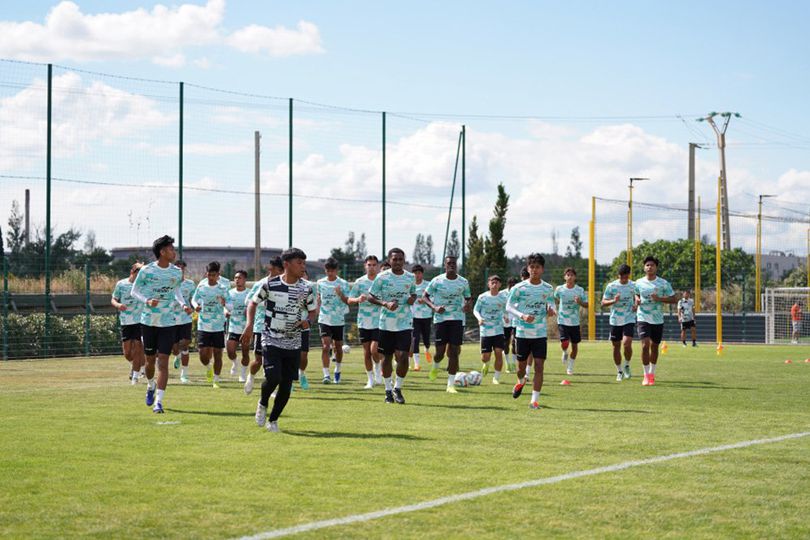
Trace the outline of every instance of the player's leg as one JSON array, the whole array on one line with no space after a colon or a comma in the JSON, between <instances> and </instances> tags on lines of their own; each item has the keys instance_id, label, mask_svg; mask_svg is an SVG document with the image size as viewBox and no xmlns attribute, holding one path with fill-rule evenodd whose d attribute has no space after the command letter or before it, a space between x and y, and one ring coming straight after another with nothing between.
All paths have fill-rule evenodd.
<instances>
[{"instance_id":1,"label":"player's leg","mask_svg":"<svg viewBox=\"0 0 810 540\"><path fill-rule=\"evenodd\" d=\"M363 358L364 366L367 376L367 382L363 389L371 389L374 385L374 365L371 348L372 349L371 330L367 329L359 329L360 339L363 350Z\"/></svg>"},{"instance_id":2,"label":"player's leg","mask_svg":"<svg viewBox=\"0 0 810 540\"><path fill-rule=\"evenodd\" d=\"M690 329L691 331L692 346L695 347L697 346L696 339L697 334L696 331L696 324L694 320Z\"/></svg>"},{"instance_id":3,"label":"player's leg","mask_svg":"<svg viewBox=\"0 0 810 540\"><path fill-rule=\"evenodd\" d=\"M459 362L461 347L461 343L463 336L463 323L460 321L449 321L451 324L448 340L447 352L448 362L448 372L447 393L457 393L455 386L455 376L459 370Z\"/></svg>"},{"instance_id":4,"label":"player's leg","mask_svg":"<svg viewBox=\"0 0 810 540\"><path fill-rule=\"evenodd\" d=\"M223 362L223 352L225 347L224 338L224 332L215 332L213 337L214 343L212 348L213 357L214 375L213 384L214 388L218 388L221 380L220 378Z\"/></svg>"},{"instance_id":5,"label":"player's leg","mask_svg":"<svg viewBox=\"0 0 810 540\"><path fill-rule=\"evenodd\" d=\"M581 332L579 326L569 326L567 329L567 333L570 344L570 352L567 364L566 374L573 375L575 362L578 356L578 348L581 341Z\"/></svg>"},{"instance_id":6,"label":"player's leg","mask_svg":"<svg viewBox=\"0 0 810 540\"><path fill-rule=\"evenodd\" d=\"M649 368L648 385L654 385L655 383L656 368L659 355L659 347L663 337L663 324L658 325L651 325L652 327L650 339L650 354L649 358L650 362Z\"/></svg>"},{"instance_id":7,"label":"player's leg","mask_svg":"<svg viewBox=\"0 0 810 540\"><path fill-rule=\"evenodd\" d=\"M140 338L136 339L130 340L131 354L133 359L132 364L133 384L138 382L139 377L144 367L145 363L143 343Z\"/></svg>"},{"instance_id":8,"label":"player's leg","mask_svg":"<svg viewBox=\"0 0 810 540\"><path fill-rule=\"evenodd\" d=\"M432 322L432 318L421 319L422 328L421 335L424 347L425 358L428 363L432 363L432 357L430 351L430 343Z\"/></svg>"},{"instance_id":9,"label":"player's leg","mask_svg":"<svg viewBox=\"0 0 810 540\"><path fill-rule=\"evenodd\" d=\"M273 407L268 417L268 421L267 430L273 432L279 432L277 422L289 400L292 390L293 382L298 379L299 351L297 350L280 350L281 364L280 377Z\"/></svg>"},{"instance_id":10,"label":"player's leg","mask_svg":"<svg viewBox=\"0 0 810 540\"><path fill-rule=\"evenodd\" d=\"M331 326L331 333L333 350L335 358L334 367L334 379L336 384L340 382L343 356L343 342L344 326Z\"/></svg>"},{"instance_id":11,"label":"player's leg","mask_svg":"<svg viewBox=\"0 0 810 540\"><path fill-rule=\"evenodd\" d=\"M682 342L682 346L685 347L687 346L686 341L686 330L687 326L685 323L681 323L680 338Z\"/></svg>"},{"instance_id":12,"label":"player's leg","mask_svg":"<svg viewBox=\"0 0 810 540\"><path fill-rule=\"evenodd\" d=\"M382 356L379 351L380 329L374 329L370 348L373 365L374 376L375 384L382 384Z\"/></svg>"},{"instance_id":13,"label":"player's leg","mask_svg":"<svg viewBox=\"0 0 810 540\"><path fill-rule=\"evenodd\" d=\"M623 381L622 357L621 345L622 346L621 336L619 336L619 339L615 339L613 327L611 329L611 343L613 355L613 359L615 367L617 371L616 381Z\"/></svg>"},{"instance_id":14,"label":"player's leg","mask_svg":"<svg viewBox=\"0 0 810 540\"><path fill-rule=\"evenodd\" d=\"M278 386L281 381L281 362L279 349L272 347L264 347L262 354L263 357L262 364L264 371L264 380L262 381L260 397L257 407L256 416L256 421L259 426L264 426L267 414L267 410L271 396Z\"/></svg>"},{"instance_id":15,"label":"player's leg","mask_svg":"<svg viewBox=\"0 0 810 540\"><path fill-rule=\"evenodd\" d=\"M422 326L418 321L420 319L413 319L412 325L413 323L409 353L409 357L412 357L414 361L414 367L416 370L420 370L420 346Z\"/></svg>"},{"instance_id":16,"label":"player's leg","mask_svg":"<svg viewBox=\"0 0 810 540\"><path fill-rule=\"evenodd\" d=\"M500 377L503 369L504 359L504 354L503 354L505 343L504 335L494 336L492 344L494 351L495 358L494 367L493 384L500 384Z\"/></svg>"},{"instance_id":17,"label":"player's leg","mask_svg":"<svg viewBox=\"0 0 810 540\"><path fill-rule=\"evenodd\" d=\"M321 337L321 354L323 377L323 383L328 384L332 382L331 376L329 371L330 365L330 353L332 346L331 334L327 325L323 324L319 325Z\"/></svg>"},{"instance_id":18,"label":"player's leg","mask_svg":"<svg viewBox=\"0 0 810 540\"><path fill-rule=\"evenodd\" d=\"M482 367L481 366L482 375L484 376L488 373L489 369L489 361L490 361L493 349L492 341L488 337L480 336L480 344Z\"/></svg>"},{"instance_id":19,"label":"player's leg","mask_svg":"<svg viewBox=\"0 0 810 540\"><path fill-rule=\"evenodd\" d=\"M145 376L147 380L146 401L147 406L153 406L156 387L155 374L155 370L157 350L157 327L143 325L142 328L144 351L145 361Z\"/></svg>"},{"instance_id":20,"label":"player's leg","mask_svg":"<svg viewBox=\"0 0 810 540\"><path fill-rule=\"evenodd\" d=\"M226 342L226 353L228 357L232 364L230 371L230 376L235 376L237 372L237 356L238 342L233 338L237 335L229 332L228 338Z\"/></svg>"},{"instance_id":21,"label":"player's leg","mask_svg":"<svg viewBox=\"0 0 810 540\"><path fill-rule=\"evenodd\" d=\"M305 372L308 366L308 356L310 348L310 330L304 330L301 335L301 343L299 369L299 382L301 389L305 390L309 389L309 383Z\"/></svg>"},{"instance_id":22,"label":"player's leg","mask_svg":"<svg viewBox=\"0 0 810 540\"><path fill-rule=\"evenodd\" d=\"M506 363L506 372L508 373L514 368L515 360L514 356L513 337L513 327L504 327L504 352Z\"/></svg>"},{"instance_id":23,"label":"player's leg","mask_svg":"<svg viewBox=\"0 0 810 540\"><path fill-rule=\"evenodd\" d=\"M409 369L409 365L408 352L410 344L411 330L393 332L394 344L394 355L396 362L396 376L394 384L393 395L395 403L404 404L405 400L402 393L402 388Z\"/></svg>"},{"instance_id":24,"label":"player's leg","mask_svg":"<svg viewBox=\"0 0 810 540\"><path fill-rule=\"evenodd\" d=\"M131 381L136 370L133 364L132 349L131 344L132 340L122 335L122 350L125 360L129 363L130 367L130 372L129 377ZM122 327L122 334L123 334L125 327Z\"/></svg>"},{"instance_id":25,"label":"player's leg","mask_svg":"<svg viewBox=\"0 0 810 540\"><path fill-rule=\"evenodd\" d=\"M379 351L382 355L382 363L381 370L385 388L385 403L394 403L392 374L393 370L394 346L394 332L385 330L380 331Z\"/></svg>"},{"instance_id":26,"label":"player's leg","mask_svg":"<svg viewBox=\"0 0 810 540\"><path fill-rule=\"evenodd\" d=\"M163 398L167 386L169 375L169 357L176 338L176 331L174 327L158 328L157 337L157 387L153 412L158 413L163 413Z\"/></svg>"},{"instance_id":27,"label":"player's leg","mask_svg":"<svg viewBox=\"0 0 810 540\"><path fill-rule=\"evenodd\" d=\"M247 371L250 361L250 344L241 344L241 335L240 333L238 342L240 346L241 352L240 371L239 382L245 382L247 375Z\"/></svg>"},{"instance_id":28,"label":"player's leg","mask_svg":"<svg viewBox=\"0 0 810 540\"><path fill-rule=\"evenodd\" d=\"M447 351L448 326L447 322L437 323L436 326L435 355L433 359L434 360L432 369L429 373L429 379L434 380L438 377L439 369L439 365L444 358Z\"/></svg>"},{"instance_id":29,"label":"player's leg","mask_svg":"<svg viewBox=\"0 0 810 540\"><path fill-rule=\"evenodd\" d=\"M560 341L560 345L562 352L561 358L563 366L568 367L570 338L568 332L569 327L564 325L558 325L559 337Z\"/></svg>"},{"instance_id":30,"label":"player's leg","mask_svg":"<svg viewBox=\"0 0 810 540\"><path fill-rule=\"evenodd\" d=\"M532 398L531 396L530 407L534 409L539 408L539 398L543 383L544 373L544 366L546 358L547 348L547 338L537 338L532 341L532 345L531 349L534 368L533 385Z\"/></svg>"},{"instance_id":31,"label":"player's leg","mask_svg":"<svg viewBox=\"0 0 810 540\"><path fill-rule=\"evenodd\" d=\"M624 378L630 379L632 375L630 365L633 354L633 342L635 329L635 325L631 323L623 326L622 329L622 347L624 360L623 365Z\"/></svg>"}]
</instances>

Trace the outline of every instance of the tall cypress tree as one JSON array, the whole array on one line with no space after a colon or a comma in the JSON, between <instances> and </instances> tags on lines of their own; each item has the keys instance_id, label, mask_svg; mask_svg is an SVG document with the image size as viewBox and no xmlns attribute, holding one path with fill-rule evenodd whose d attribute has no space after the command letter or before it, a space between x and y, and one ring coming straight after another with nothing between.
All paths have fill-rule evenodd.
<instances>
[{"instance_id":1,"label":"tall cypress tree","mask_svg":"<svg viewBox=\"0 0 810 540\"><path fill-rule=\"evenodd\" d=\"M485 290L486 272L485 238L480 236L477 221L477 216L473 216L469 229L469 234L467 242L467 256L464 268L465 277L468 279L473 297L474 298Z\"/></svg>"},{"instance_id":2,"label":"tall cypress tree","mask_svg":"<svg viewBox=\"0 0 810 540\"><path fill-rule=\"evenodd\" d=\"M498 186L498 196L494 207L492 220L491 218L489 222L489 234L485 241L485 260L489 275L498 274L505 281L508 267L508 261L506 255L505 246L507 242L504 237L504 232L509 201L509 196L506 192L502 182Z\"/></svg>"}]
</instances>

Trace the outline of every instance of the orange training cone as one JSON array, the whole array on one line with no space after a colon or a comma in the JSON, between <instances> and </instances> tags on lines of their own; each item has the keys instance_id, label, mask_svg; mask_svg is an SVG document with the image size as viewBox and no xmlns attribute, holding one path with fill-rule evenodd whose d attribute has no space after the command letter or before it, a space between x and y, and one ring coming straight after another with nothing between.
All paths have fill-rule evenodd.
<instances>
[{"instance_id":1,"label":"orange training cone","mask_svg":"<svg viewBox=\"0 0 810 540\"><path fill-rule=\"evenodd\" d=\"M564 380L561 381L560 385L567 386L569 386L571 384L569 380L564 379Z\"/></svg>"}]
</instances>

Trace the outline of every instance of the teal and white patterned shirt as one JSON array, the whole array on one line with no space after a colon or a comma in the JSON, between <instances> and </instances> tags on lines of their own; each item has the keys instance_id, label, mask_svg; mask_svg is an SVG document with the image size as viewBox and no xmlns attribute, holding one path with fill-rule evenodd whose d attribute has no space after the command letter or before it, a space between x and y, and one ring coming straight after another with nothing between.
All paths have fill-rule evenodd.
<instances>
[{"instance_id":1,"label":"teal and white patterned shirt","mask_svg":"<svg viewBox=\"0 0 810 540\"><path fill-rule=\"evenodd\" d=\"M516 332L516 338L547 338L546 320L548 307L554 305L554 290L551 284L544 281L536 285L532 284L529 280L525 280L512 287L507 302L507 310L515 316ZM535 316L535 320L530 323L520 318L522 314Z\"/></svg>"},{"instance_id":2,"label":"teal and white patterned shirt","mask_svg":"<svg viewBox=\"0 0 810 540\"><path fill-rule=\"evenodd\" d=\"M142 309L144 304L131 295L133 283L126 278L117 282L111 297L118 302L126 306L126 310L118 312L121 326L136 324L140 323Z\"/></svg>"},{"instance_id":3,"label":"teal and white patterned shirt","mask_svg":"<svg viewBox=\"0 0 810 540\"><path fill-rule=\"evenodd\" d=\"M635 296L635 286L634 282L629 280L626 284L622 284L618 278L606 286L602 299L610 300L614 299L617 294L620 296L619 301L610 306L610 313L609 322L611 326L623 326L627 324L635 324L636 320L636 314L633 308Z\"/></svg>"},{"instance_id":4,"label":"teal and white patterned shirt","mask_svg":"<svg viewBox=\"0 0 810 540\"><path fill-rule=\"evenodd\" d=\"M176 319L173 305L175 301L182 305L185 301L180 294L179 288L182 281L182 270L171 264L165 268L161 268L155 261L141 268L136 278L131 291L132 296L144 303L141 315L141 324L153 327L168 327L176 325ZM146 305L147 300L157 300L157 306Z\"/></svg>"},{"instance_id":5,"label":"teal and white patterned shirt","mask_svg":"<svg viewBox=\"0 0 810 540\"><path fill-rule=\"evenodd\" d=\"M410 296L415 295L415 276L406 270L400 275L396 275L390 270L386 270L378 275L374 281L369 292L382 302L396 301L398 305L394 311L381 307L378 326L380 330L391 331L398 331L411 330L413 326L413 318L411 307L407 302Z\"/></svg>"},{"instance_id":6,"label":"teal and white patterned shirt","mask_svg":"<svg viewBox=\"0 0 810 540\"><path fill-rule=\"evenodd\" d=\"M503 322L504 328L514 328L515 324L515 320L514 316L507 311L504 312ZM502 290L499 294L503 296L505 301L508 300L509 292L510 294L511 288L506 290Z\"/></svg>"},{"instance_id":7,"label":"teal and white patterned shirt","mask_svg":"<svg viewBox=\"0 0 810 540\"><path fill-rule=\"evenodd\" d=\"M230 314L228 328L228 333L241 334L244 332L246 325L246 302L249 292L247 288L239 292L235 287L228 290L226 301L226 306Z\"/></svg>"},{"instance_id":8,"label":"teal and white patterned shirt","mask_svg":"<svg viewBox=\"0 0 810 540\"><path fill-rule=\"evenodd\" d=\"M316 292L320 300L320 310L317 323L332 326L341 326L345 325L345 316L348 311L348 306L344 304L334 290L339 286L344 297L349 294L351 289L347 281L338 277L333 281L329 281L328 277L323 277L317 281Z\"/></svg>"},{"instance_id":9,"label":"teal and white patterned shirt","mask_svg":"<svg viewBox=\"0 0 810 540\"><path fill-rule=\"evenodd\" d=\"M686 322L694 320L694 300L690 298L689 299L681 298L678 302L677 306L678 310L681 314L681 321Z\"/></svg>"},{"instance_id":10,"label":"teal and white patterned shirt","mask_svg":"<svg viewBox=\"0 0 810 540\"><path fill-rule=\"evenodd\" d=\"M466 299L471 297L471 291L467 279L459 275L454 279L448 279L445 273L433 278L425 291L430 297L433 304L437 306L444 306L445 310L444 313L440 313L434 312L434 323L439 323L452 320L456 320L465 321L465 315L463 311L464 304Z\"/></svg>"},{"instance_id":11,"label":"teal and white patterned shirt","mask_svg":"<svg viewBox=\"0 0 810 540\"><path fill-rule=\"evenodd\" d=\"M264 328L265 310L265 303L262 302L257 304L253 327L254 334L262 335L261 334ZM258 291L267 281L269 277L264 277L254 283L251 287L245 300L245 306L253 298Z\"/></svg>"},{"instance_id":12,"label":"teal and white patterned shirt","mask_svg":"<svg viewBox=\"0 0 810 540\"><path fill-rule=\"evenodd\" d=\"M186 305L191 306L191 299L196 288L195 283L190 279L184 279L179 288L180 292L186 303ZM192 316L186 313L182 306L176 302L173 305L175 312L176 325L182 325L192 323Z\"/></svg>"},{"instance_id":13,"label":"teal and white patterned shirt","mask_svg":"<svg viewBox=\"0 0 810 540\"><path fill-rule=\"evenodd\" d=\"M423 279L421 283L415 284L415 288L417 299L411 307L414 319L425 319L433 317L433 311L423 300L424 293L428 286L430 281Z\"/></svg>"},{"instance_id":14,"label":"teal and white patterned shirt","mask_svg":"<svg viewBox=\"0 0 810 540\"><path fill-rule=\"evenodd\" d=\"M645 322L651 324L664 324L663 311L663 302L652 300L651 295L656 294L660 297L665 297L672 296L674 292L670 284L662 278L658 277L651 281L645 276L635 281L635 294L640 297L640 303L637 316L638 322Z\"/></svg>"},{"instance_id":15,"label":"teal and white patterned shirt","mask_svg":"<svg viewBox=\"0 0 810 540\"><path fill-rule=\"evenodd\" d=\"M499 292L497 295L492 295L488 290L478 296L474 306L473 312L478 319L483 320L479 327L481 337L486 337L504 335L504 326L503 324L507 298Z\"/></svg>"},{"instance_id":16,"label":"teal and white patterned shirt","mask_svg":"<svg viewBox=\"0 0 810 540\"><path fill-rule=\"evenodd\" d=\"M554 298L559 301L558 317L557 318L558 325L569 326L580 326L580 307L575 300L577 296L583 303L586 299L584 288L576 284L573 288L569 288L564 284L556 288L554 294Z\"/></svg>"},{"instance_id":17,"label":"teal and white patterned shirt","mask_svg":"<svg viewBox=\"0 0 810 540\"><path fill-rule=\"evenodd\" d=\"M212 286L206 281L198 285L192 298L192 305L195 307L201 307L197 326L198 330L206 332L219 332L224 331L225 323L224 306L220 300L227 300L228 289L224 282L220 281L216 284Z\"/></svg>"},{"instance_id":18,"label":"teal and white patterned shirt","mask_svg":"<svg viewBox=\"0 0 810 540\"><path fill-rule=\"evenodd\" d=\"M377 329L379 324L381 306L372 303L367 300L359 304L358 303L357 322L358 328L368 330ZM374 280L369 279L367 275L363 275L354 282L352 287L350 296L356 298L364 294L367 296Z\"/></svg>"}]
</instances>

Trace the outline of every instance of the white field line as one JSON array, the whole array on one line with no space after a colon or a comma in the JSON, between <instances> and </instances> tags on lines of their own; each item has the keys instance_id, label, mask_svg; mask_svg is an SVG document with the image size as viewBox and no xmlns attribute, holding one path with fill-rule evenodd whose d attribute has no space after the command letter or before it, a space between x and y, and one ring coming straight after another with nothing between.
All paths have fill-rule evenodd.
<instances>
[{"instance_id":1,"label":"white field line","mask_svg":"<svg viewBox=\"0 0 810 540\"><path fill-rule=\"evenodd\" d=\"M772 438L752 440L660 456L639 460L628 461L612 465L579 471L517 483L491 487L469 492L439 498L414 504L396 507L365 513L307 523L285 528L271 530L242 538L242 540L260 540L280 537L332 527L373 520L388 516L413 512L462 501L470 500L493 494L558 483L564 481L590 476L620 471L630 468L660 463L677 459L700 456L759 445L768 444L810 436L810 431L784 435Z\"/></svg>"}]
</instances>

